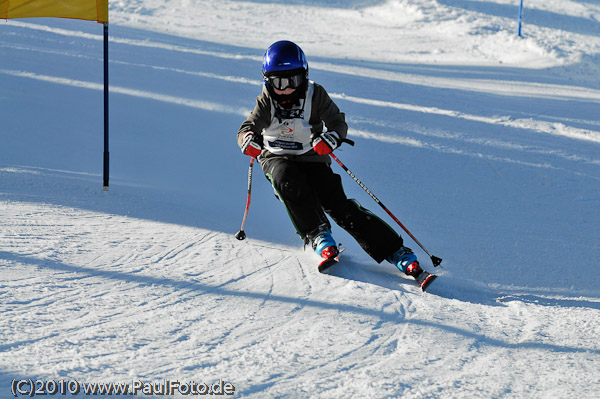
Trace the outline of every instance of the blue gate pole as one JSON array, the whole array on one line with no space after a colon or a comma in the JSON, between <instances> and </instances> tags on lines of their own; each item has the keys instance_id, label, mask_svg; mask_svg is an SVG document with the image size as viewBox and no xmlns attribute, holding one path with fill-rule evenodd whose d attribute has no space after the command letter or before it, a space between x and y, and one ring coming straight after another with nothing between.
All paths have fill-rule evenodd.
<instances>
[{"instance_id":1,"label":"blue gate pole","mask_svg":"<svg viewBox=\"0 0 600 399\"><path fill-rule=\"evenodd\" d=\"M520 2L518 18L518 36L521 37L522 37L521 29L522 25L522 14L523 4L523 0L520 1Z\"/></svg>"}]
</instances>

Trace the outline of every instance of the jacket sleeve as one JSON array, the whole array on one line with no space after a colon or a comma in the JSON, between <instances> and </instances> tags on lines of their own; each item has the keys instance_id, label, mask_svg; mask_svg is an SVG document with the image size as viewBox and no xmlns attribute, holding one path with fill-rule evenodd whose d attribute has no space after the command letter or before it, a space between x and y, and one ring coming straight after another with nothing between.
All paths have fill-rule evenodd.
<instances>
[{"instance_id":1,"label":"jacket sleeve","mask_svg":"<svg viewBox=\"0 0 600 399\"><path fill-rule=\"evenodd\" d=\"M336 131L339 135L341 139L345 139L347 136L348 127L345 121L345 114L339 110L338 106L333 101L323 87L315 83L314 85L315 89L313 97L313 114L311 117L311 124L314 126L319 126L321 120L325 125L327 131Z\"/></svg>"},{"instance_id":2,"label":"jacket sleeve","mask_svg":"<svg viewBox=\"0 0 600 399\"><path fill-rule=\"evenodd\" d=\"M264 92L258 96L256 100L256 104L254 109L246 120L242 124L237 134L237 139L238 145L241 149L244 134L251 130L260 140L262 132L271 122L271 106L270 101Z\"/></svg>"}]
</instances>

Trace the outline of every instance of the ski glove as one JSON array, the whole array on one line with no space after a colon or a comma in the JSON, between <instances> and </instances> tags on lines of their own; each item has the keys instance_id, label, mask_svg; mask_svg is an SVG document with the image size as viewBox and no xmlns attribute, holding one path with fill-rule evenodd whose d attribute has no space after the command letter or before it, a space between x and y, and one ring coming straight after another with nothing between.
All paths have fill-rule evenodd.
<instances>
[{"instance_id":1,"label":"ski glove","mask_svg":"<svg viewBox=\"0 0 600 399\"><path fill-rule=\"evenodd\" d=\"M241 149L244 154L254 158L256 158L260 155L262 148L261 144L258 141L256 135L251 131L249 131L244 134Z\"/></svg>"},{"instance_id":2,"label":"ski glove","mask_svg":"<svg viewBox=\"0 0 600 399\"><path fill-rule=\"evenodd\" d=\"M314 151L321 155L328 155L340 145L341 141L338 133L334 131L329 131L331 132L326 132L315 138L312 143Z\"/></svg>"}]
</instances>

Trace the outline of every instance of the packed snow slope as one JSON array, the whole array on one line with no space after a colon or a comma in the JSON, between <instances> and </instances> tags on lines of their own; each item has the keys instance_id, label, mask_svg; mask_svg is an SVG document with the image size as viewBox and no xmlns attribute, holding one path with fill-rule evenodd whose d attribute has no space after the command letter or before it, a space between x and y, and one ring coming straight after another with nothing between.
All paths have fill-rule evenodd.
<instances>
[{"instance_id":1,"label":"packed snow slope","mask_svg":"<svg viewBox=\"0 0 600 399\"><path fill-rule=\"evenodd\" d=\"M592 398L600 392L600 86L600 1L526 0L522 38L517 36L518 0L274 1L127 0L110 2L110 192L102 191L102 25L82 21L42 19L0 21L0 397L11 397L13 380L142 383L229 381L239 398ZM325 86L346 115L355 147L344 146L335 153L398 217L431 253L444 259L439 277L425 294L389 264L375 264L340 228L333 233L347 248L342 262L325 275L316 272L317 256L303 249L282 206L256 165L246 241L235 240L245 206L249 160L235 145L235 134L261 89L261 60L265 47L282 38L296 41L307 52L311 78ZM348 193L400 231L428 270L434 271L426 254L335 164Z\"/></svg>"}]
</instances>

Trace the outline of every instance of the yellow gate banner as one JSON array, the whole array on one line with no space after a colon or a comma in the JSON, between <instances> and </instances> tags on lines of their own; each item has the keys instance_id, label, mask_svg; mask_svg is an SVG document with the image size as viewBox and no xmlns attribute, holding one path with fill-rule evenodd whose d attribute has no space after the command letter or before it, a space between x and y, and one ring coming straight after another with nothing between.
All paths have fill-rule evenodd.
<instances>
[{"instance_id":1,"label":"yellow gate banner","mask_svg":"<svg viewBox=\"0 0 600 399\"><path fill-rule=\"evenodd\" d=\"M95 21L102 23L108 23L108 0L0 0L0 19L47 17L68 18Z\"/></svg>"}]
</instances>

